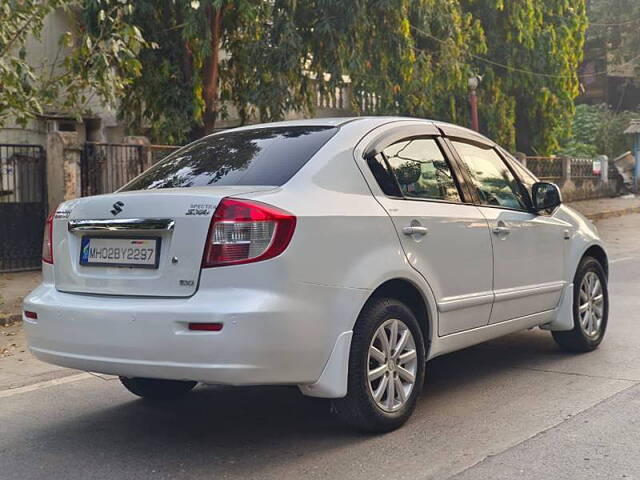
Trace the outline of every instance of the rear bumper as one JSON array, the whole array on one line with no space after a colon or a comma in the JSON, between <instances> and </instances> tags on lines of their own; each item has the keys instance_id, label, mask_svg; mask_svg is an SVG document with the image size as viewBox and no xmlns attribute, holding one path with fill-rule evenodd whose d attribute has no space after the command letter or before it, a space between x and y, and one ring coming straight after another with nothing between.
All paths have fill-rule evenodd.
<instances>
[{"instance_id":1,"label":"rear bumper","mask_svg":"<svg viewBox=\"0 0 640 480\"><path fill-rule=\"evenodd\" d=\"M125 376L189 380L232 385L281 384L307 385L316 382L321 375L340 334L351 330L359 309L370 292L365 290L329 287L310 284L295 284L285 292L231 288L199 291L193 297L177 299L118 297L70 294L57 291L53 285L44 283L24 300L24 309L37 312L37 320L22 317L29 345L35 356L46 362L77 369ZM224 327L218 332L188 331L189 322L222 322Z\"/></svg>"}]
</instances>

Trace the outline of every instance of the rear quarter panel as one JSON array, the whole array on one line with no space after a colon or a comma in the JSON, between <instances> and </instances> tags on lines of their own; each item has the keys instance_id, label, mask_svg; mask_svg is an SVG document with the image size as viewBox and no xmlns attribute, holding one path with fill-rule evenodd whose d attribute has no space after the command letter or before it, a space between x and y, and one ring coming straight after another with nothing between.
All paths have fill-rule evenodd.
<instances>
[{"instance_id":1,"label":"rear quarter panel","mask_svg":"<svg viewBox=\"0 0 640 480\"><path fill-rule=\"evenodd\" d=\"M370 292L386 281L396 278L403 278L417 285L424 293L430 311L435 312L435 303L428 285L409 265L390 218L373 196L353 158L354 149L358 141L374 127L366 121L359 121L342 127L340 132L329 142L285 185L276 191L256 192L250 198L272 204L289 211L297 217L296 231L284 255L287 267L287 274L299 282L328 286L362 290ZM352 329L358 314L370 294L367 294L349 317L334 319L337 334Z\"/></svg>"}]
</instances>

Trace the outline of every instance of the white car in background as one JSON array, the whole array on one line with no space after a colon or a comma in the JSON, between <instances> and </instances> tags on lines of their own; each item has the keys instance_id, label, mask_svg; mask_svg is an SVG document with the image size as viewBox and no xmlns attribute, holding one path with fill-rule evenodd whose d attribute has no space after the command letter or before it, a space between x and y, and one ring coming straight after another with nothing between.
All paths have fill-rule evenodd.
<instances>
[{"instance_id":1,"label":"white car in background","mask_svg":"<svg viewBox=\"0 0 640 480\"><path fill-rule=\"evenodd\" d=\"M512 332L538 326L549 331L563 349L582 352L594 350L604 337L608 313L607 256L593 224L562 203L557 186L539 181L495 143L468 129L432 121L401 118L364 117L297 121L250 126L209 135L177 151L114 193L63 202L47 222L43 256L43 283L24 300L24 323L31 351L41 360L72 368L118 375L127 389L144 398L165 399L189 392L198 382L229 385L296 384L305 395L332 398L338 415L358 428L380 432L398 428L411 414L423 385L426 360Z\"/></svg>"}]
</instances>

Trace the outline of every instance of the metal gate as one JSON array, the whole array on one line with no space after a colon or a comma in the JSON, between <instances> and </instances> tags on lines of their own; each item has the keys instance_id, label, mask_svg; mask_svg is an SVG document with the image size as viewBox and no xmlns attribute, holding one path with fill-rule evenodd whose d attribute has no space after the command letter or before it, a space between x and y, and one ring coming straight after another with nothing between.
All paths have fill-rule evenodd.
<instances>
[{"instance_id":1,"label":"metal gate","mask_svg":"<svg viewBox=\"0 0 640 480\"><path fill-rule=\"evenodd\" d=\"M150 156L142 145L86 142L81 157L81 190L82 196L89 196L113 192L138 175L151 165Z\"/></svg>"},{"instance_id":2,"label":"metal gate","mask_svg":"<svg viewBox=\"0 0 640 480\"><path fill-rule=\"evenodd\" d=\"M112 193L166 156L180 147L171 145L146 145L87 142L83 149L81 159L81 196L87 196Z\"/></svg>"},{"instance_id":3,"label":"metal gate","mask_svg":"<svg viewBox=\"0 0 640 480\"><path fill-rule=\"evenodd\" d=\"M28 270L40 268L44 225L47 213L45 162L45 154L41 145L0 144L0 272Z\"/></svg>"}]
</instances>

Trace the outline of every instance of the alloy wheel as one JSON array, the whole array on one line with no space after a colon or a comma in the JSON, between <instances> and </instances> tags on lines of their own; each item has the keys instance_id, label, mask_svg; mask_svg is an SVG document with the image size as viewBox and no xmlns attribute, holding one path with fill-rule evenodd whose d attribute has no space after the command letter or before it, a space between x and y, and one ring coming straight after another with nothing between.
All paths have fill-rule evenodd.
<instances>
[{"instance_id":1,"label":"alloy wheel","mask_svg":"<svg viewBox=\"0 0 640 480\"><path fill-rule=\"evenodd\" d=\"M597 274L592 271L588 271L584 276L580 285L578 314L580 318L580 324L583 331L587 336L593 338L599 336L604 316L604 297L602 284Z\"/></svg>"},{"instance_id":2,"label":"alloy wheel","mask_svg":"<svg viewBox=\"0 0 640 480\"><path fill-rule=\"evenodd\" d=\"M369 346L367 371L369 391L376 405L385 412L393 412L398 410L404 405L411 394L415 385L417 370L417 356L415 340L410 330L400 319L388 319L376 331Z\"/></svg>"}]
</instances>

